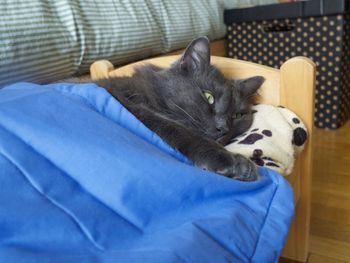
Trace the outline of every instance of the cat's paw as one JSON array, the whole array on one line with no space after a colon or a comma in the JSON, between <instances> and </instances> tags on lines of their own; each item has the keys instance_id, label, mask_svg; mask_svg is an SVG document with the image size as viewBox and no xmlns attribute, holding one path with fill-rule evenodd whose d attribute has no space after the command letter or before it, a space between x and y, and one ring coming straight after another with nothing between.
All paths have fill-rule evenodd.
<instances>
[{"instance_id":1,"label":"cat's paw","mask_svg":"<svg viewBox=\"0 0 350 263\"><path fill-rule=\"evenodd\" d=\"M219 151L215 156L211 156L204 167L204 168L215 172L234 179L244 181L254 181L258 179L259 175L256 167L254 163L243 156L239 154L235 154L227 151Z\"/></svg>"},{"instance_id":2,"label":"cat's paw","mask_svg":"<svg viewBox=\"0 0 350 263\"><path fill-rule=\"evenodd\" d=\"M259 178L259 174L258 174L256 165L251 161L245 157L239 154L233 154L233 159L234 157L235 165L232 167L234 168L231 176L232 178L243 181L255 181Z\"/></svg>"}]
</instances>

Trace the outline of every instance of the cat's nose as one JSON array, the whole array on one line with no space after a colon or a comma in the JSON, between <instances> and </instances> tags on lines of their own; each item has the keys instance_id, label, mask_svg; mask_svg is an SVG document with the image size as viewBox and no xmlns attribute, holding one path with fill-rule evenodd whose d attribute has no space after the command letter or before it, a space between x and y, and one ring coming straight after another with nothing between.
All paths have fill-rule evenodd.
<instances>
[{"instance_id":1,"label":"cat's nose","mask_svg":"<svg viewBox=\"0 0 350 263\"><path fill-rule=\"evenodd\" d=\"M227 126L221 125L223 126L217 126L216 129L219 133L220 132L221 135L226 134L229 130Z\"/></svg>"}]
</instances>

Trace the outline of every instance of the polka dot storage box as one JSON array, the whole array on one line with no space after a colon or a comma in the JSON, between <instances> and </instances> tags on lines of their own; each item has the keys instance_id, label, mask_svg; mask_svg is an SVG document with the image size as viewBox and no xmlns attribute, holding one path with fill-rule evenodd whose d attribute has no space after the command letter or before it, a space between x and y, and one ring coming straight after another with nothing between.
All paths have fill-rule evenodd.
<instances>
[{"instance_id":1,"label":"polka dot storage box","mask_svg":"<svg viewBox=\"0 0 350 263\"><path fill-rule=\"evenodd\" d=\"M247 8L226 10L224 15L227 28L227 53L228 57L250 61L278 68L289 58L297 56L308 56L317 64L315 104L315 127L335 129L343 125L350 116L350 0L312 0L300 2L253 7Z\"/></svg>"}]
</instances>

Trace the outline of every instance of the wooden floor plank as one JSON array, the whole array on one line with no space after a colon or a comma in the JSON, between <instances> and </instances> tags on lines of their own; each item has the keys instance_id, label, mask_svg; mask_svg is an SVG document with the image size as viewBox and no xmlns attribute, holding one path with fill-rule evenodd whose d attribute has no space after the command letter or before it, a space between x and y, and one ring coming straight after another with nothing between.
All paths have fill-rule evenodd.
<instances>
[{"instance_id":1,"label":"wooden floor plank","mask_svg":"<svg viewBox=\"0 0 350 263\"><path fill-rule=\"evenodd\" d=\"M348 263L345 261L336 259L328 257L315 254L312 254L309 256L308 263Z\"/></svg>"},{"instance_id":2,"label":"wooden floor plank","mask_svg":"<svg viewBox=\"0 0 350 263\"><path fill-rule=\"evenodd\" d=\"M346 208L339 208L334 206L330 206L326 203L327 204L314 204L316 203L312 204L312 213L314 218L325 220L346 226L346 225L350 225L350 210Z\"/></svg>"},{"instance_id":3,"label":"wooden floor plank","mask_svg":"<svg viewBox=\"0 0 350 263\"><path fill-rule=\"evenodd\" d=\"M327 238L324 238L315 236L311 236L310 241L310 253L312 254L316 254L320 256L329 257L334 259L341 260L346 262L350 262L350 243L342 242Z\"/></svg>"},{"instance_id":4,"label":"wooden floor plank","mask_svg":"<svg viewBox=\"0 0 350 263\"><path fill-rule=\"evenodd\" d=\"M350 243L350 226L348 225L344 225L330 221L312 217L311 220L311 235L327 238L337 241L348 242ZM350 255L350 250L348 251L349 255Z\"/></svg>"}]
</instances>

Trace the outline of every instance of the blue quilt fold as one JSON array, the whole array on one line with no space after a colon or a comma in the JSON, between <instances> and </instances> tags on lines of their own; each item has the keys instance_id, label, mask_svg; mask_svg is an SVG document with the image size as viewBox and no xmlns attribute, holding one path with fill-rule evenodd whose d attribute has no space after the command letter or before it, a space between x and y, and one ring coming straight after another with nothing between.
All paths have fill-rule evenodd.
<instances>
[{"instance_id":1,"label":"blue quilt fold","mask_svg":"<svg viewBox=\"0 0 350 263\"><path fill-rule=\"evenodd\" d=\"M106 91L93 84L71 84L63 83L40 86L28 83L18 83L0 90L0 262L209 262L277 262L286 237L294 210L293 193L290 186L279 174L267 169L260 169L261 177L257 182L242 182L229 179L194 167L188 159L172 148L146 127Z\"/></svg>"}]
</instances>

